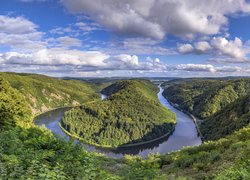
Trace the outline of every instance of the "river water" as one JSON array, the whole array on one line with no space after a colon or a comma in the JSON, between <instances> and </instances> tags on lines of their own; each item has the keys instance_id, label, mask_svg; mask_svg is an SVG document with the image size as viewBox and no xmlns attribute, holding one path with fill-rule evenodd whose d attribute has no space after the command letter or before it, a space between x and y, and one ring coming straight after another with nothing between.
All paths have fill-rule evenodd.
<instances>
[{"instance_id":1,"label":"river water","mask_svg":"<svg viewBox=\"0 0 250 180\"><path fill-rule=\"evenodd\" d=\"M195 125L192 119L187 115L171 106L169 102L162 96L163 89L159 86L160 91L157 95L159 100L162 105L170 110L176 114L177 123L174 130L173 134L168 137L149 143L149 144L132 147L113 149L103 148L81 143L88 151L96 151L107 155L114 158L120 158L125 154L136 155L140 156L144 158L148 156L150 153L157 153L164 154L173 151L179 150L186 146L197 146L202 143L201 139L198 135ZM57 109L43 114L35 118L34 123L39 126L44 125L56 135L63 138L66 140L72 139L68 135L63 132L59 126L59 123L65 111L69 110L69 108L60 108L62 109ZM108 96L102 95L102 101ZM74 142L76 143L79 141L74 138Z\"/></svg>"}]
</instances>

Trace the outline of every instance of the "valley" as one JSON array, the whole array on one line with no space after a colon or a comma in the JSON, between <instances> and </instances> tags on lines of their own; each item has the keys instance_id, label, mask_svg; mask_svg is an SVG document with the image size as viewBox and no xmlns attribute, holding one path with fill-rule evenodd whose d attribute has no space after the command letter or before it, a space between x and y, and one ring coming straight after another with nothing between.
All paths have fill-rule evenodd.
<instances>
[{"instance_id":1,"label":"valley","mask_svg":"<svg viewBox=\"0 0 250 180\"><path fill-rule=\"evenodd\" d=\"M114 82L100 85L95 83L86 84L86 81L77 81L80 85L94 88L87 97L94 97L83 103L78 107L67 104L71 108L61 108L61 104L50 106L57 109L38 115L32 123L33 116L31 104L22 90L31 86L36 91L41 90L32 83L27 83L17 86L26 80L26 76L35 76L31 75L13 74L17 79L11 80L16 83L7 82L7 75L1 73L0 90L1 103L0 110L0 169L2 178L29 178L33 179L45 177L51 179L76 179L80 178L89 179L166 179L170 178L175 179L185 178L202 179L232 179L246 179L249 175L250 143L248 83L249 79L215 79L211 80L203 79L196 80L183 79L166 81L159 87L147 80L136 79L130 80L118 80ZM121 122L124 122L123 118L137 118L129 111L130 107L135 110L139 107L135 114L140 114L139 112L157 117L154 121L150 119L144 119L146 127L148 122L155 125L162 123L163 127L174 127L173 133L168 137L151 142L147 144L129 149L115 148L107 148L81 143L67 135L62 130L59 125L62 119L72 117L69 122L76 123L74 134L78 132L77 127L81 127L91 121L90 117L96 114L85 114L91 112L97 112L95 121L102 121L102 114L106 113L104 119L108 117L116 119L113 114L119 112ZM164 131L156 131L155 135L139 137L141 140L134 139L132 143L125 142L126 138L118 141L119 133L112 136L113 131L104 142L120 142L112 145L140 143L155 139L171 131L167 128L159 128ZM35 75L36 79L43 78L42 86L51 86L57 82L57 93L66 92L60 85L62 80L45 76ZM177 104L179 109L195 115L203 120L198 124L202 133L203 143L198 135L193 121L189 116L171 106L170 103ZM207 102L208 111L197 105L198 102ZM113 113L106 111L105 107L111 107ZM118 128L111 123L107 129ZM101 100L100 92L108 96ZM42 98L46 98L46 94L38 94ZM136 126L131 126L130 132L132 133ZM174 125L165 126L166 122ZM63 80L67 84L69 80ZM48 85L48 81L54 82ZM212 103L216 107L210 107ZM116 125L120 121L114 121ZM81 119L88 116L88 119ZM184 92L188 93L184 97ZM81 124L79 120L84 120ZM76 88L72 85L71 89ZM90 126L95 128L99 126Z\"/></svg>"},{"instance_id":2,"label":"valley","mask_svg":"<svg viewBox=\"0 0 250 180\"><path fill-rule=\"evenodd\" d=\"M163 89L159 86L158 86L160 90L158 94L158 98L161 104L176 114L176 118L177 122L175 129L172 134L163 137L159 139L156 139L151 142L145 144L139 145L132 145L131 147L115 148L111 149L107 148L102 148L98 146L95 146L80 142L89 151L96 151L107 155L114 158L120 158L127 154L133 155L137 155L141 157L145 158L151 153L157 153L157 152L162 154L167 153L173 151L179 150L186 146L196 146L201 144L201 140L198 135L193 121L190 117L171 106L168 102L162 95ZM57 109L59 110L52 111L39 116L35 119L34 123L40 126L44 124L46 127L54 133L63 137L69 140L70 138L70 134L69 136L63 131L59 125L60 121L61 120L66 109ZM79 138L75 138L74 142L77 143Z\"/></svg>"}]
</instances>

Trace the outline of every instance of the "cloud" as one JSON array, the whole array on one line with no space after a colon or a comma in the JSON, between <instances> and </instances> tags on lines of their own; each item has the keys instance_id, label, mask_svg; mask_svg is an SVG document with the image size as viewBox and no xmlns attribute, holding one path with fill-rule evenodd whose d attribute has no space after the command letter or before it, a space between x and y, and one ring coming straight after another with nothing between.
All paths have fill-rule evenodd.
<instances>
[{"instance_id":1,"label":"cloud","mask_svg":"<svg viewBox=\"0 0 250 180\"><path fill-rule=\"evenodd\" d=\"M100 52L91 51L91 52L87 51L71 50L66 50L58 48L54 48L52 49L43 49L33 53L25 53L9 52L5 53L0 56L4 61L5 64L13 64L34 65L74 65L95 66L100 67L105 65L104 60L108 58L109 56Z\"/></svg>"},{"instance_id":2,"label":"cloud","mask_svg":"<svg viewBox=\"0 0 250 180\"><path fill-rule=\"evenodd\" d=\"M38 26L24 17L18 17L0 16L0 44L5 46L9 46L10 48L21 49L25 51L26 51L43 48L46 46L46 42L42 41L42 36L45 34L37 30Z\"/></svg>"},{"instance_id":3,"label":"cloud","mask_svg":"<svg viewBox=\"0 0 250 180\"><path fill-rule=\"evenodd\" d=\"M227 64L248 64L250 63L250 59L249 58L239 59L228 57L223 56L219 57L213 57L208 59L207 62L212 63Z\"/></svg>"},{"instance_id":4,"label":"cloud","mask_svg":"<svg viewBox=\"0 0 250 180\"><path fill-rule=\"evenodd\" d=\"M12 34L23 34L32 33L36 32L37 26L32 22L22 17L11 17L0 15L0 31L1 33Z\"/></svg>"},{"instance_id":5,"label":"cloud","mask_svg":"<svg viewBox=\"0 0 250 180\"><path fill-rule=\"evenodd\" d=\"M67 36L63 36L61 37L55 38L51 38L47 39L47 41L49 45L49 46L54 47L61 47L65 48L76 47L80 47L82 44L81 40L76 38L74 38Z\"/></svg>"},{"instance_id":6,"label":"cloud","mask_svg":"<svg viewBox=\"0 0 250 180\"><path fill-rule=\"evenodd\" d=\"M75 26L79 28L80 30L88 32L92 31L101 30L102 29L101 26L95 23L88 23L82 22L78 22L74 24L76 25Z\"/></svg>"},{"instance_id":7,"label":"cloud","mask_svg":"<svg viewBox=\"0 0 250 180\"><path fill-rule=\"evenodd\" d=\"M174 1L172 0L128 0L122 1L106 0L105 3L101 0L92 1L94 0L73 0L75 1L67 0L61 0L62 3L69 12L76 14L81 14L86 15L112 31L127 36L138 36L149 37L157 39L163 39L168 34L184 37L193 37L200 34L205 35L218 34L223 28L227 26L228 20L227 16L239 13L250 13L250 4L243 0L231 1L233 0L219 0L221 1L213 0L208 1L202 0L191 0L187 1L179 0Z\"/></svg>"},{"instance_id":8,"label":"cloud","mask_svg":"<svg viewBox=\"0 0 250 180\"><path fill-rule=\"evenodd\" d=\"M216 72L216 68L212 65L208 64L181 64L177 65L176 67L173 67L177 70L193 71L202 71L209 72L213 73Z\"/></svg>"},{"instance_id":9,"label":"cloud","mask_svg":"<svg viewBox=\"0 0 250 180\"><path fill-rule=\"evenodd\" d=\"M59 40L61 45L64 46L70 47L75 46L81 46L81 41L79 39L73 38L66 36L62 37L59 37L58 40Z\"/></svg>"},{"instance_id":10,"label":"cloud","mask_svg":"<svg viewBox=\"0 0 250 180\"><path fill-rule=\"evenodd\" d=\"M190 44L186 43L188 44L182 44L178 45L177 49L178 49L179 52L185 54L190 53L194 51L194 47Z\"/></svg>"},{"instance_id":11,"label":"cloud","mask_svg":"<svg viewBox=\"0 0 250 180\"><path fill-rule=\"evenodd\" d=\"M216 71L218 72L227 73L239 72L242 71L242 68L237 66L224 66L222 67L218 67Z\"/></svg>"},{"instance_id":12,"label":"cloud","mask_svg":"<svg viewBox=\"0 0 250 180\"><path fill-rule=\"evenodd\" d=\"M118 67L116 68L121 69L128 68L133 69L140 65L139 64L138 56L134 55L130 56L132 55L125 54L121 54L121 55L114 56L113 58L109 59L106 60L108 65L114 67Z\"/></svg>"},{"instance_id":13,"label":"cloud","mask_svg":"<svg viewBox=\"0 0 250 180\"><path fill-rule=\"evenodd\" d=\"M74 29L71 28L73 27L68 26L70 27L58 27L54 28L49 31L51 34L64 35L68 33L72 34L71 35L75 34L79 34L79 31Z\"/></svg>"},{"instance_id":14,"label":"cloud","mask_svg":"<svg viewBox=\"0 0 250 180\"><path fill-rule=\"evenodd\" d=\"M127 54L146 55L153 55L151 54L158 55L171 55L176 54L175 49L173 48L168 48L163 45L159 41L150 39L151 38L127 38L122 40L112 41L107 43L97 42L95 43L93 48L90 49L93 50L99 50L104 51L111 54Z\"/></svg>"},{"instance_id":15,"label":"cloud","mask_svg":"<svg viewBox=\"0 0 250 180\"><path fill-rule=\"evenodd\" d=\"M244 59L246 54L245 53L243 49L243 45L241 40L238 38L236 36L234 40L227 40L226 38L220 37L214 37L211 42L211 44L215 50L217 50L219 54L223 55L227 55L234 58L239 59Z\"/></svg>"},{"instance_id":16,"label":"cloud","mask_svg":"<svg viewBox=\"0 0 250 180\"><path fill-rule=\"evenodd\" d=\"M144 74L160 74L158 73L169 75L177 73L179 75L191 75L198 74L199 76L206 75L224 75L228 73L248 73L249 68L242 69L241 67L235 66L216 66L209 64L168 64L163 62L158 58L147 57L144 61L139 59L139 57L135 55L122 54L113 56L100 52L94 51L64 50L60 48L54 48L50 49L45 49L30 53L26 53L8 52L0 54L0 71L29 72L34 72L58 76L63 76L68 75L77 76L98 74L101 75L108 72L118 75L128 76L135 73ZM112 75L108 73L108 77Z\"/></svg>"},{"instance_id":17,"label":"cloud","mask_svg":"<svg viewBox=\"0 0 250 180\"><path fill-rule=\"evenodd\" d=\"M246 62L247 60L246 56L247 56L249 48L250 47L246 41L245 46L242 41L237 37L236 36L234 40L229 40L224 37L213 37L209 42L205 41L196 42L192 45L193 44L178 44L177 49L180 53L185 54L191 53L196 54L213 54L211 55L215 56L208 61L221 62L229 62L227 63L236 62Z\"/></svg>"},{"instance_id":18,"label":"cloud","mask_svg":"<svg viewBox=\"0 0 250 180\"><path fill-rule=\"evenodd\" d=\"M207 52L211 50L212 48L209 43L205 41L200 41L202 42L198 42L194 44L195 49L197 54L202 54Z\"/></svg>"}]
</instances>

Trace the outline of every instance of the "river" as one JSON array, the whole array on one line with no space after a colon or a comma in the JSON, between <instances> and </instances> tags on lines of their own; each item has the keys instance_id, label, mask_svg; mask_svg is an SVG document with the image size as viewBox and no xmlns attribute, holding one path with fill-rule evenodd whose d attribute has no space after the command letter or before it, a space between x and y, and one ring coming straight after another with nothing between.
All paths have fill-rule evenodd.
<instances>
[{"instance_id":1,"label":"river","mask_svg":"<svg viewBox=\"0 0 250 180\"><path fill-rule=\"evenodd\" d=\"M160 91L157 95L159 100L162 105L170 110L176 114L176 119L177 121L174 132L167 138L167 137L145 145L139 145L141 146L123 148L113 149L97 147L91 145L85 144L81 142L82 145L89 151L95 151L106 154L108 156L115 158L119 158L126 154L136 155L140 156L144 158L146 157L151 153L157 153L164 154L173 151L179 150L186 146L197 146L202 143L201 139L198 135L195 125L193 121L189 116L178 110L172 106L170 104L162 95L163 89L159 86ZM59 122L61 119L65 111L66 111L70 108L60 108L62 109L57 109L43 114L35 118L34 123L39 126L44 125L56 135L63 138L66 140L72 139L63 132L59 126ZM108 96L102 95L102 101ZM74 142L76 143L79 141L74 138Z\"/></svg>"}]
</instances>

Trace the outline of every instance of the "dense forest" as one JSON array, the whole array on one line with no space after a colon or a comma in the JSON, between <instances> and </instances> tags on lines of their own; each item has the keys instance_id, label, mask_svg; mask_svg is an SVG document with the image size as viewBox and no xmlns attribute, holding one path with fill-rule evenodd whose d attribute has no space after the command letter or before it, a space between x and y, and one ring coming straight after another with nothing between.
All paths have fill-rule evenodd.
<instances>
[{"instance_id":1,"label":"dense forest","mask_svg":"<svg viewBox=\"0 0 250 180\"><path fill-rule=\"evenodd\" d=\"M218 139L227 135L243 127L249 123L249 106L250 84L250 79L178 79L163 83L166 90L164 90L163 94L171 103L175 104L179 108L192 114L197 117L202 119L200 127L204 140L211 140Z\"/></svg>"},{"instance_id":2,"label":"dense forest","mask_svg":"<svg viewBox=\"0 0 250 180\"><path fill-rule=\"evenodd\" d=\"M218 79L185 79L183 80L174 80L164 83L165 89L163 95L173 103L178 105L182 109L187 111L202 119L208 118L226 106L240 97L246 95L250 92L250 79L237 79L229 80L225 79L225 80L221 79L217 80Z\"/></svg>"},{"instance_id":3,"label":"dense forest","mask_svg":"<svg viewBox=\"0 0 250 180\"><path fill-rule=\"evenodd\" d=\"M154 84L147 80L123 80L115 83L102 90L102 92L110 96L103 101L98 101L86 104L80 107L74 108L70 111L66 112L61 122L62 127L70 133L79 137L86 142L103 146L113 147L147 141L160 137L172 131L175 123L175 114L166 109L161 105L156 96L158 89Z\"/></svg>"},{"instance_id":4,"label":"dense forest","mask_svg":"<svg viewBox=\"0 0 250 180\"><path fill-rule=\"evenodd\" d=\"M32 121L32 116L30 108L29 108L25 99L19 92L11 87L10 86L8 82L6 81L0 76L0 129L7 126L14 126L19 125L17 126L27 127Z\"/></svg>"},{"instance_id":5,"label":"dense forest","mask_svg":"<svg viewBox=\"0 0 250 180\"><path fill-rule=\"evenodd\" d=\"M113 159L97 153L88 152L82 148L80 144L75 144L71 141L67 142L59 138L57 138L47 129L35 126L32 122L32 116L29 103L25 99L24 95L16 89L12 88L6 80L0 77L0 179L101 179L131 179L135 180L148 179L227 179L248 179L250 175L250 126L248 125L223 138L213 141L205 142L198 147L189 147L179 151L163 155L158 154L152 155L145 159L141 159L140 157L126 156L120 159ZM248 112L249 97L244 98L240 98L231 105L225 107L237 115L230 117L232 122L237 121L238 117L246 121L249 116L242 115ZM220 110L214 115L218 117ZM218 128L224 129L223 125ZM246 109L242 110L243 105Z\"/></svg>"},{"instance_id":6,"label":"dense forest","mask_svg":"<svg viewBox=\"0 0 250 180\"><path fill-rule=\"evenodd\" d=\"M231 103L221 110L210 117L206 119L201 123L200 128L204 137L203 138L207 140L213 140L218 139L232 133L236 130L240 129L250 123L250 94L237 99L235 102Z\"/></svg>"},{"instance_id":7,"label":"dense forest","mask_svg":"<svg viewBox=\"0 0 250 180\"><path fill-rule=\"evenodd\" d=\"M32 111L33 115L37 115L41 113L58 107L71 106L76 106L81 104L90 100L99 99L100 97L98 93L100 89L96 84L91 84L83 81L77 80L66 80L54 78L42 75L32 74L3 73L0 73L0 75L6 79L10 84L14 88L20 91L24 95L26 100L27 100Z\"/></svg>"}]
</instances>

